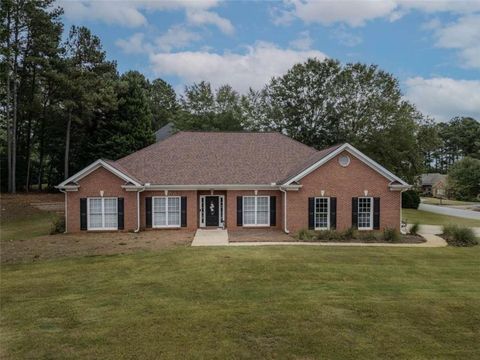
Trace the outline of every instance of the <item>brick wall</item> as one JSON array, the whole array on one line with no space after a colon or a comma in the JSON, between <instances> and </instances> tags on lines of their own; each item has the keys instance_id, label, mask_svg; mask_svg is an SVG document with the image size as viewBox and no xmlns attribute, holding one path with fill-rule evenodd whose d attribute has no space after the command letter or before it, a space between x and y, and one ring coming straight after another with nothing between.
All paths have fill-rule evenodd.
<instances>
[{"instance_id":1,"label":"brick wall","mask_svg":"<svg viewBox=\"0 0 480 360\"><path fill-rule=\"evenodd\" d=\"M67 219L67 232L76 232L80 231L80 199L90 197L99 197L102 189L104 192L104 197L124 197L124 231L136 229L137 225L136 200L136 192L127 192L121 187L126 182L102 167L101 167L79 181L80 186L77 192L67 192L67 204L68 210Z\"/></svg>"},{"instance_id":2,"label":"brick wall","mask_svg":"<svg viewBox=\"0 0 480 360\"><path fill-rule=\"evenodd\" d=\"M325 191L324 196L337 198L337 229L343 230L351 227L352 197L359 197L364 196L364 190L368 190L368 196L381 198L380 203L380 228L400 228L400 205L401 193L397 191L390 191L388 185L390 181L349 153L345 152L332 159L299 181L302 187L298 192L288 192L287 206L288 220L288 228L292 233L304 228L308 228L308 197L321 196L321 190ZM340 166L337 158L343 155L348 155L351 160L347 167Z\"/></svg>"}]
</instances>

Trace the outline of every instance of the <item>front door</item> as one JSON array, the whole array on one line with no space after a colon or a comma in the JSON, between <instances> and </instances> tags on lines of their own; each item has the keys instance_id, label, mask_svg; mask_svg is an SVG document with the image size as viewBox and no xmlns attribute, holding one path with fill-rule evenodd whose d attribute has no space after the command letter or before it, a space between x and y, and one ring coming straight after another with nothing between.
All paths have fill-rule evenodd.
<instances>
[{"instance_id":1,"label":"front door","mask_svg":"<svg viewBox=\"0 0 480 360\"><path fill-rule=\"evenodd\" d=\"M205 213L206 211L205 222L206 226L219 226L219 197L217 196L206 196L205 201Z\"/></svg>"}]
</instances>

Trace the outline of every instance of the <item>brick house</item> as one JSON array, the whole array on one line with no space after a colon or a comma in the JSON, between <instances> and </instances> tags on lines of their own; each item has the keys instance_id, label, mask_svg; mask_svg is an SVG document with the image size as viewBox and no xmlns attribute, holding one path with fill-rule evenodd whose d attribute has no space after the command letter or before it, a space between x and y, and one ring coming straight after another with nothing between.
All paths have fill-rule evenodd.
<instances>
[{"instance_id":1,"label":"brick house","mask_svg":"<svg viewBox=\"0 0 480 360\"><path fill-rule=\"evenodd\" d=\"M223 227L230 229L253 227L278 228L290 233L304 228L317 229L345 229L353 226L361 231L388 228L400 228L401 216L401 192L411 186L349 144L341 144L319 151L279 133L255 132L181 132L116 161L99 159L56 187L66 195L66 228L68 232L117 230L136 231L147 229L185 229L194 230L200 227Z\"/></svg>"}]
</instances>

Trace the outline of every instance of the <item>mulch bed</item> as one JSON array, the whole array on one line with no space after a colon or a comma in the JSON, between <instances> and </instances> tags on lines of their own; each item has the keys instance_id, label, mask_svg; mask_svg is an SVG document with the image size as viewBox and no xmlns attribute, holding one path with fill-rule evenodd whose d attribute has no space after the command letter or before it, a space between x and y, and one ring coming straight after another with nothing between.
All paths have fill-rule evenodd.
<instances>
[{"instance_id":1,"label":"mulch bed","mask_svg":"<svg viewBox=\"0 0 480 360\"><path fill-rule=\"evenodd\" d=\"M340 239L326 240L312 240L318 242L324 242L326 243L331 242L354 243L374 243L397 244L403 244L401 243L410 244L418 244L426 242L424 238L418 235L402 235L400 241L393 242L380 239L371 240L359 239L350 239L344 240Z\"/></svg>"}]
</instances>

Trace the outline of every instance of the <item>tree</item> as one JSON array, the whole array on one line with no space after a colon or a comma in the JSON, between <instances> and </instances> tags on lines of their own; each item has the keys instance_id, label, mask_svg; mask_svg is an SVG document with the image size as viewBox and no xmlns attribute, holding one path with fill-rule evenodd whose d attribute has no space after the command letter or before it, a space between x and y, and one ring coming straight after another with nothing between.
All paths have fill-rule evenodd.
<instances>
[{"instance_id":1,"label":"tree","mask_svg":"<svg viewBox=\"0 0 480 360\"><path fill-rule=\"evenodd\" d=\"M448 175L448 182L450 190L452 191L457 199L464 200L478 200L480 193L480 160L475 158L465 157L454 164L450 169Z\"/></svg>"},{"instance_id":2,"label":"tree","mask_svg":"<svg viewBox=\"0 0 480 360\"><path fill-rule=\"evenodd\" d=\"M176 98L176 94L172 86L163 80L161 79L155 79L149 86L148 95L148 99L150 110L152 114L152 125L155 130L160 128L173 120L179 109L179 105Z\"/></svg>"},{"instance_id":3,"label":"tree","mask_svg":"<svg viewBox=\"0 0 480 360\"><path fill-rule=\"evenodd\" d=\"M181 130L225 131L235 131L243 129L243 125L242 110L240 104L240 96L228 85L224 85L218 88L215 93L212 91L211 86L207 81L185 87L185 95L181 99L181 109L178 113L175 119L175 127Z\"/></svg>"},{"instance_id":4,"label":"tree","mask_svg":"<svg viewBox=\"0 0 480 360\"><path fill-rule=\"evenodd\" d=\"M357 63L342 66L338 61L329 59L322 61L315 59L308 59L305 63L294 65L285 75L272 79L268 85L257 94L250 93L246 100L254 99L259 109L253 110L247 106L246 115L254 113L255 117L247 118L246 123L253 129L279 131L293 138L318 149L324 148L340 142L349 142L408 181L413 181L415 177L423 168L423 144L416 139L421 130L420 126L424 121L423 116L409 103L403 99L398 82L392 75L381 70L376 66Z\"/></svg>"}]
</instances>

